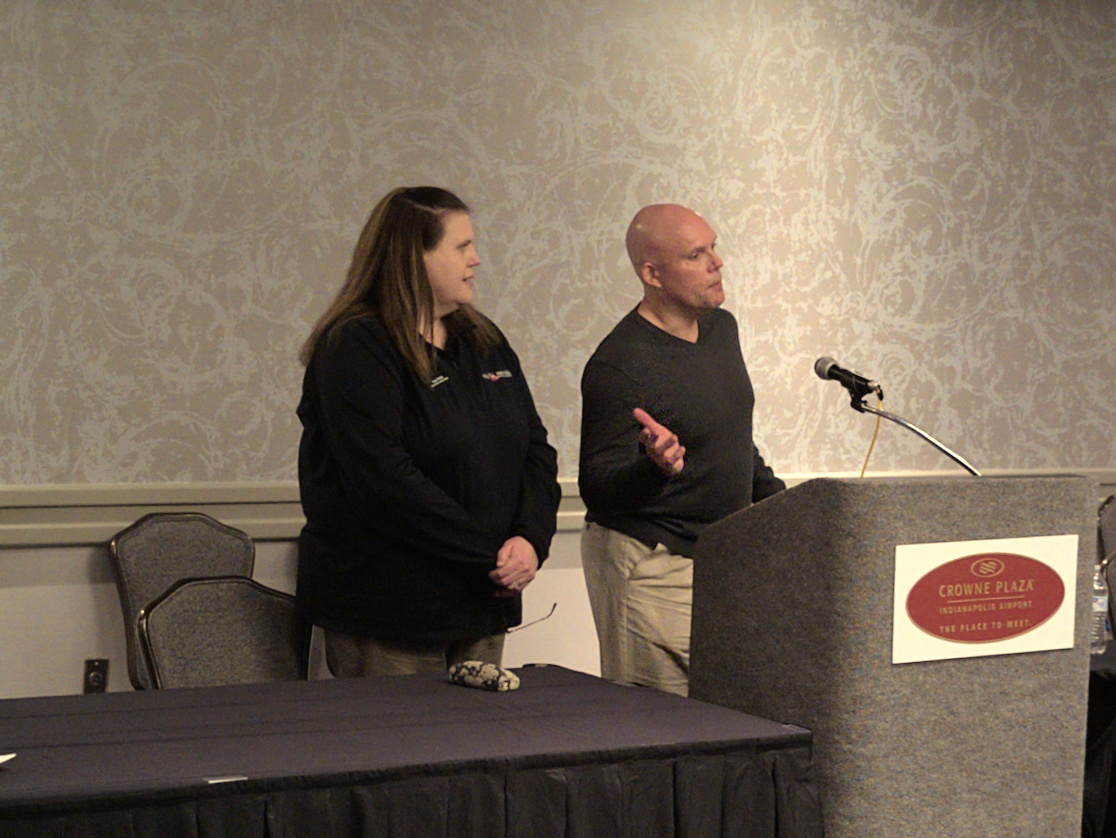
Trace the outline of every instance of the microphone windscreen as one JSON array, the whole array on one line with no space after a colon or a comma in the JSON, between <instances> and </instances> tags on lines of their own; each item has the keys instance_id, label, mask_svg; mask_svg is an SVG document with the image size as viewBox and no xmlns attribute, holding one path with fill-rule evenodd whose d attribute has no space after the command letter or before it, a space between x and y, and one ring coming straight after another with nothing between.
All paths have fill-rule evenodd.
<instances>
[{"instance_id":1,"label":"microphone windscreen","mask_svg":"<svg viewBox=\"0 0 1116 838\"><path fill-rule=\"evenodd\" d=\"M836 361L829 357L821 357L816 360L814 367L815 372L820 379L829 380L829 372L832 367L836 365Z\"/></svg>"}]
</instances>

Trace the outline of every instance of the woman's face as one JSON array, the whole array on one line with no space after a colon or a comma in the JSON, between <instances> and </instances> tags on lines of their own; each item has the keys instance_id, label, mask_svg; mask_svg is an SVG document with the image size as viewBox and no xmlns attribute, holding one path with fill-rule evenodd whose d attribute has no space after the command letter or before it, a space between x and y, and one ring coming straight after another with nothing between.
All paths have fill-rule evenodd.
<instances>
[{"instance_id":1,"label":"woman's face","mask_svg":"<svg viewBox=\"0 0 1116 838\"><path fill-rule=\"evenodd\" d=\"M448 212L444 217L444 234L439 244L433 249L422 254L434 299L434 317L438 319L456 310L461 306L472 302L474 268L481 264L474 245L474 236L469 215L464 212Z\"/></svg>"}]
</instances>

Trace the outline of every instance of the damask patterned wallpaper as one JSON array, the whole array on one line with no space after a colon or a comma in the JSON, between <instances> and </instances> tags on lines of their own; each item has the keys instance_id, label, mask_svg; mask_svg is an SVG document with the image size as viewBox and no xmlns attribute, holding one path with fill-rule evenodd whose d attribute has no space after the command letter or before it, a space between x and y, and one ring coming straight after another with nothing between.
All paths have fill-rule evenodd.
<instances>
[{"instance_id":1,"label":"damask patterned wallpaper","mask_svg":"<svg viewBox=\"0 0 1116 838\"><path fill-rule=\"evenodd\" d=\"M852 411L841 387L815 378L813 359L827 354L882 381L891 409L985 468L1114 467L1116 460L1116 4L1105 0L633 0L521 3L481 0L4 0L0 17L0 482L13 484L287 480L296 477L298 346L339 283L358 231L373 203L391 186L436 183L456 190L473 205L480 244L479 302L517 346L567 476L576 474L580 371L596 343L639 297L621 242L630 216L645 202L680 201L704 212L717 230L757 397L758 443L783 473L859 469L875 420ZM880 470L952 468L942 456L899 427L885 425L871 465Z\"/></svg>"}]
</instances>

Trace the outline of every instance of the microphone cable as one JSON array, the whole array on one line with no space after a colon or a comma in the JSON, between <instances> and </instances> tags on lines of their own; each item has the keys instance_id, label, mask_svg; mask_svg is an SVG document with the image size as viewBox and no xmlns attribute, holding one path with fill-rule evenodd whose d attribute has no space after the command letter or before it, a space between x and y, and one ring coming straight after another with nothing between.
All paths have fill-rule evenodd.
<instances>
[{"instance_id":1,"label":"microphone cable","mask_svg":"<svg viewBox=\"0 0 1116 838\"><path fill-rule=\"evenodd\" d=\"M859 477L864 478L867 469L868 463L874 448L880 430L882 417L876 413L876 424L872 439ZM883 399L881 394L877 391L877 396L878 402L877 409L882 411Z\"/></svg>"}]
</instances>

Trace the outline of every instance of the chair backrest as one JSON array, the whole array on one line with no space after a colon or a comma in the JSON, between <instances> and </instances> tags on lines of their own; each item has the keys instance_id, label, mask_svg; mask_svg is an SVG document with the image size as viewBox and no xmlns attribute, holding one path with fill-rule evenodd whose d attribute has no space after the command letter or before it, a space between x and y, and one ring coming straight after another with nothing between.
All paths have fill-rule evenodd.
<instances>
[{"instance_id":1,"label":"chair backrest","mask_svg":"<svg viewBox=\"0 0 1116 838\"><path fill-rule=\"evenodd\" d=\"M109 552L122 608L125 627L129 677L134 688L143 689L152 687L150 669L139 635L138 620L141 611L178 581L185 578L234 575L251 577L255 555L253 542L247 534L225 525L201 512L153 513L145 516L115 536L110 543Z\"/></svg>"},{"instance_id":2,"label":"chair backrest","mask_svg":"<svg viewBox=\"0 0 1116 838\"><path fill-rule=\"evenodd\" d=\"M1116 626L1116 569L1116 558L1106 561L1116 554L1116 494L1105 499L1098 508L1098 527L1097 560L1102 568L1105 582L1109 590L1109 617L1111 625ZM1109 648L1114 645L1110 641Z\"/></svg>"},{"instance_id":3,"label":"chair backrest","mask_svg":"<svg viewBox=\"0 0 1116 838\"><path fill-rule=\"evenodd\" d=\"M1111 495L1102 502L1098 511L1098 553L1101 561L1116 551L1116 495Z\"/></svg>"},{"instance_id":4,"label":"chair backrest","mask_svg":"<svg viewBox=\"0 0 1116 838\"><path fill-rule=\"evenodd\" d=\"M310 627L296 614L293 597L244 577L232 576L182 580L144 609L139 618L140 636L152 667L153 684L157 688L195 687L305 679Z\"/></svg>"}]
</instances>

